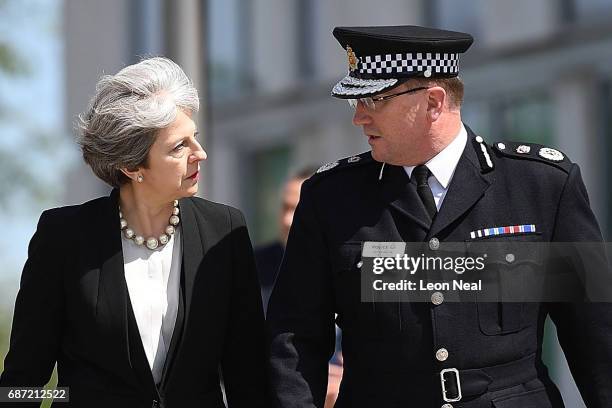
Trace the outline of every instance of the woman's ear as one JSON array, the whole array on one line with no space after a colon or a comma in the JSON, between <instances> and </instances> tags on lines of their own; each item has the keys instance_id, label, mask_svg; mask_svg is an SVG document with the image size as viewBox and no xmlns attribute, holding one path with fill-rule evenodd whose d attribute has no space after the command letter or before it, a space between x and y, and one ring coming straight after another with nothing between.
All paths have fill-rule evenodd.
<instances>
[{"instance_id":1,"label":"woman's ear","mask_svg":"<svg viewBox=\"0 0 612 408\"><path fill-rule=\"evenodd\" d=\"M132 180L132 181L141 183L144 179L140 168L132 169L134 170L129 170L126 168L121 168L120 171L127 177Z\"/></svg>"}]
</instances>

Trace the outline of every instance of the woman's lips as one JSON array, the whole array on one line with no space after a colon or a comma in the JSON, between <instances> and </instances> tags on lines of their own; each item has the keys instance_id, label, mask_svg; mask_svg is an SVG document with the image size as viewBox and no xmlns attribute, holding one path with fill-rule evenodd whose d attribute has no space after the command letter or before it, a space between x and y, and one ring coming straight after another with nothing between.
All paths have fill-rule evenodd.
<instances>
[{"instance_id":1,"label":"woman's lips","mask_svg":"<svg viewBox=\"0 0 612 408\"><path fill-rule=\"evenodd\" d=\"M189 179L196 180L196 182L199 178L199 171L196 171L196 172L192 174L192 175L187 178Z\"/></svg>"}]
</instances>

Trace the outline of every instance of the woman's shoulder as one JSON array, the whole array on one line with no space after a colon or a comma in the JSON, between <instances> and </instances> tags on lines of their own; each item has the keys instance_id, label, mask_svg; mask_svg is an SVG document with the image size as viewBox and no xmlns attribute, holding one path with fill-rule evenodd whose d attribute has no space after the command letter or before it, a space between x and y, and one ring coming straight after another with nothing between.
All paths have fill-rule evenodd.
<instances>
[{"instance_id":1,"label":"woman's shoulder","mask_svg":"<svg viewBox=\"0 0 612 408\"><path fill-rule=\"evenodd\" d=\"M55 207L44 210L41 215L40 220L50 224L65 223L73 221L84 215L99 214L103 209L107 209L110 202L109 196L93 199L84 203L79 204Z\"/></svg>"},{"instance_id":2,"label":"woman's shoulder","mask_svg":"<svg viewBox=\"0 0 612 408\"><path fill-rule=\"evenodd\" d=\"M198 197L191 197L183 199L192 205L196 213L208 218L221 219L227 219L231 224L244 223L244 217L241 211L238 209L229 205L216 202L206 199Z\"/></svg>"}]
</instances>

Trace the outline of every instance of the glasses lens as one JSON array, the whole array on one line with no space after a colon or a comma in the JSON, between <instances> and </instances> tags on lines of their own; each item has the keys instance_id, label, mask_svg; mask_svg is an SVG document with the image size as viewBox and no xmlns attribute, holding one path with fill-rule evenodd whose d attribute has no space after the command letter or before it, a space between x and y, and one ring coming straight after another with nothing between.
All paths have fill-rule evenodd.
<instances>
[{"instance_id":1,"label":"glasses lens","mask_svg":"<svg viewBox=\"0 0 612 408\"><path fill-rule=\"evenodd\" d=\"M369 98L351 99L347 99L347 101L349 105L352 109L356 109L358 104L360 103L368 109L373 110L375 110L375 103L372 98L367 97Z\"/></svg>"},{"instance_id":2,"label":"glasses lens","mask_svg":"<svg viewBox=\"0 0 612 408\"><path fill-rule=\"evenodd\" d=\"M365 98L362 98L361 100L367 108L371 110L375 110L376 107L373 99L369 97Z\"/></svg>"}]
</instances>

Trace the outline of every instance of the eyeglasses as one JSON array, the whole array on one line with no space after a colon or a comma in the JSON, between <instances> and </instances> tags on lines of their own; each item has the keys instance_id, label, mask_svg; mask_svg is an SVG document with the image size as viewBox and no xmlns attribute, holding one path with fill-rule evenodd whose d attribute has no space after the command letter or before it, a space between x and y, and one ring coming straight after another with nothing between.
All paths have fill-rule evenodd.
<instances>
[{"instance_id":1,"label":"eyeglasses","mask_svg":"<svg viewBox=\"0 0 612 408\"><path fill-rule=\"evenodd\" d=\"M382 102L404 94L412 93L430 88L428 87L419 87L407 90L393 94L375 97L370 97L354 99L347 99L348 103L351 108L356 109L358 104L361 103L368 109L373 111L376 110L376 102Z\"/></svg>"}]
</instances>

